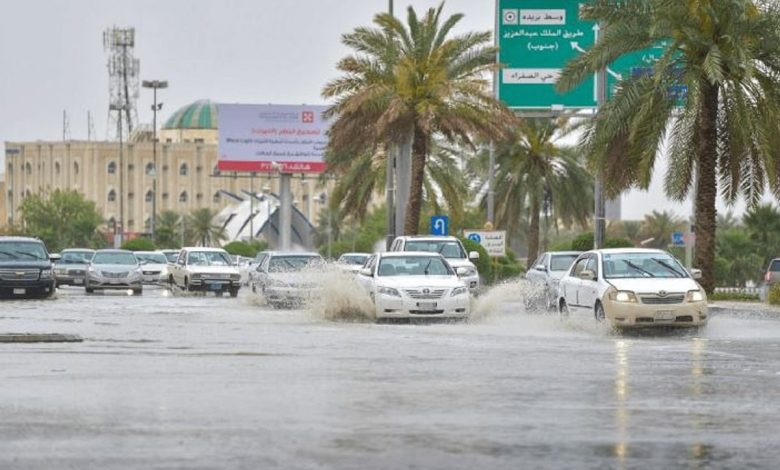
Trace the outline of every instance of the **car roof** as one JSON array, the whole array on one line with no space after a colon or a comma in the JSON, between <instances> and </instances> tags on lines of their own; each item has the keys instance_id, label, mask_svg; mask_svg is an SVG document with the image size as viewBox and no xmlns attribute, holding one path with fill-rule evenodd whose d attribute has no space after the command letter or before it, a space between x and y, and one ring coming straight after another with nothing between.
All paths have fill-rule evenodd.
<instances>
[{"instance_id":1,"label":"car roof","mask_svg":"<svg viewBox=\"0 0 780 470\"><path fill-rule=\"evenodd\" d=\"M102 249L96 250L96 253L128 253L133 254L133 252L129 250L119 249L115 249L111 248L113 249Z\"/></svg>"},{"instance_id":2,"label":"car roof","mask_svg":"<svg viewBox=\"0 0 780 470\"><path fill-rule=\"evenodd\" d=\"M454 236L444 235L407 235L403 236L396 237L398 238L408 240L427 240L425 239L434 240L458 240L458 238Z\"/></svg>"},{"instance_id":3,"label":"car roof","mask_svg":"<svg viewBox=\"0 0 780 470\"><path fill-rule=\"evenodd\" d=\"M156 250L151 251L149 250L137 250L139 251L134 251L134 253L139 254L164 254L163 252Z\"/></svg>"},{"instance_id":4,"label":"car roof","mask_svg":"<svg viewBox=\"0 0 780 470\"><path fill-rule=\"evenodd\" d=\"M225 250L221 248L207 247L183 247L182 250L193 251L215 252L225 252Z\"/></svg>"},{"instance_id":5,"label":"car roof","mask_svg":"<svg viewBox=\"0 0 780 470\"><path fill-rule=\"evenodd\" d=\"M646 253L644 254L655 253L668 253L665 251L660 249L642 248L635 248L614 248L604 249L592 250L589 252L607 254L630 253L639 254Z\"/></svg>"},{"instance_id":6,"label":"car roof","mask_svg":"<svg viewBox=\"0 0 780 470\"><path fill-rule=\"evenodd\" d=\"M304 256L323 257L319 253L313 252L306 252L284 251L271 251L267 253L272 257L279 256Z\"/></svg>"},{"instance_id":7,"label":"car roof","mask_svg":"<svg viewBox=\"0 0 780 470\"><path fill-rule=\"evenodd\" d=\"M0 242L4 241L13 242L29 242L44 243L40 239L32 237L16 236L0 236Z\"/></svg>"},{"instance_id":8,"label":"car roof","mask_svg":"<svg viewBox=\"0 0 780 470\"><path fill-rule=\"evenodd\" d=\"M95 252L95 250L94 249L84 248L67 248L69 249L65 249L61 250L61 253L70 252Z\"/></svg>"},{"instance_id":9,"label":"car roof","mask_svg":"<svg viewBox=\"0 0 780 470\"><path fill-rule=\"evenodd\" d=\"M553 251L545 252L546 254L553 255L579 255L583 253L582 251L575 251L571 250L573 251Z\"/></svg>"},{"instance_id":10,"label":"car roof","mask_svg":"<svg viewBox=\"0 0 780 470\"><path fill-rule=\"evenodd\" d=\"M390 252L386 252L378 253L383 257L418 257L416 256L425 257L430 257L432 256L444 258L441 254L432 252L414 251L392 251Z\"/></svg>"},{"instance_id":11,"label":"car roof","mask_svg":"<svg viewBox=\"0 0 780 470\"><path fill-rule=\"evenodd\" d=\"M360 252L351 252L347 253L343 253L341 256L341 257L346 256L370 256L370 253Z\"/></svg>"}]
</instances>

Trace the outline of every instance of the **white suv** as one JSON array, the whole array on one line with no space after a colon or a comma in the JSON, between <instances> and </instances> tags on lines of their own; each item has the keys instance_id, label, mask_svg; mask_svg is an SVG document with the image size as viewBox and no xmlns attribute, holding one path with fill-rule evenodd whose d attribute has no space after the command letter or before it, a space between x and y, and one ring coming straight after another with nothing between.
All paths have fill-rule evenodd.
<instances>
[{"instance_id":1,"label":"white suv","mask_svg":"<svg viewBox=\"0 0 780 470\"><path fill-rule=\"evenodd\" d=\"M390 251L399 252L399 251L432 252L441 254L453 268L464 283L472 293L477 293L480 286L479 274L475 265L472 261L479 260L479 253L475 251L468 253L459 239L453 236L419 235L413 236L401 236L396 238L391 245Z\"/></svg>"}]
</instances>

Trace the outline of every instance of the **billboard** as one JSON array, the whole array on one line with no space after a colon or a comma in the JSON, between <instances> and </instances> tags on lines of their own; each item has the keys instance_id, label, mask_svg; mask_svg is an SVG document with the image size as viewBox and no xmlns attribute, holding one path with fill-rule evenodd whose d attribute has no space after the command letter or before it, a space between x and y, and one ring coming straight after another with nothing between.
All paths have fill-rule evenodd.
<instances>
[{"instance_id":1,"label":"billboard","mask_svg":"<svg viewBox=\"0 0 780 470\"><path fill-rule=\"evenodd\" d=\"M326 134L330 124L321 117L327 106L288 105L220 104L218 109L219 123L218 170L223 171L264 172L280 171L286 173L323 173L326 168L324 157L328 142Z\"/></svg>"}]
</instances>

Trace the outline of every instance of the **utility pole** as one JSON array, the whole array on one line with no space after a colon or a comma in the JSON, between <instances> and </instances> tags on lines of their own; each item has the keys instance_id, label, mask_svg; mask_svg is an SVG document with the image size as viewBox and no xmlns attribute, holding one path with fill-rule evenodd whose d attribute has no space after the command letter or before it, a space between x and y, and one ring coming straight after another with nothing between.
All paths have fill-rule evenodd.
<instances>
[{"instance_id":1,"label":"utility pole","mask_svg":"<svg viewBox=\"0 0 780 470\"><path fill-rule=\"evenodd\" d=\"M396 235L395 204L395 167L396 163L395 152L395 146L389 143L385 147L386 157L386 210L387 212L386 217L387 229L386 250L389 250L392 243ZM390 15L394 15L393 8L393 0L388 0L388 11Z\"/></svg>"},{"instance_id":2,"label":"utility pole","mask_svg":"<svg viewBox=\"0 0 780 470\"><path fill-rule=\"evenodd\" d=\"M597 168L594 180L594 249L604 248L606 226L605 221L605 202L603 190L603 171ZM597 103L595 119L599 119L599 113L606 102L607 95L606 74L605 68L598 71L596 75L596 87ZM596 42L598 42L598 33L601 25L597 25L596 29L597 33Z\"/></svg>"},{"instance_id":3,"label":"utility pole","mask_svg":"<svg viewBox=\"0 0 780 470\"><path fill-rule=\"evenodd\" d=\"M144 80L141 85L145 88L151 88L153 91L153 103L152 107L153 115L153 158L152 181L152 207L151 224L150 229L152 241L156 241L156 228L157 196L157 118L157 112L162 109L163 103L157 103L157 90L167 88L169 82L160 80L154 80L150 81Z\"/></svg>"},{"instance_id":4,"label":"utility pole","mask_svg":"<svg viewBox=\"0 0 780 470\"><path fill-rule=\"evenodd\" d=\"M255 214L254 207L255 194L254 185L254 178L256 174L255 172L251 172L250 175L250 236L250 242L254 242L254 218Z\"/></svg>"}]
</instances>

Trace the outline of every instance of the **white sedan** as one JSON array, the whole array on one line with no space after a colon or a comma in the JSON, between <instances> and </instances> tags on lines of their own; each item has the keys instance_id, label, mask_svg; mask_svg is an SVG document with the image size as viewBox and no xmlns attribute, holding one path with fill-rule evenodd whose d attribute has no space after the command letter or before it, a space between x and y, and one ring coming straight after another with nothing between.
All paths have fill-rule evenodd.
<instances>
[{"instance_id":1,"label":"white sedan","mask_svg":"<svg viewBox=\"0 0 780 470\"><path fill-rule=\"evenodd\" d=\"M425 252L389 252L373 254L368 260L358 275L358 281L368 292L375 306L377 319L441 318L466 319L470 313L470 296L469 289L458 276L455 271L440 254Z\"/></svg>"},{"instance_id":2,"label":"white sedan","mask_svg":"<svg viewBox=\"0 0 780 470\"><path fill-rule=\"evenodd\" d=\"M698 327L707 324L708 312L706 293L694 278L700 277L700 271L692 270L693 276L669 253L657 249L606 249L589 251L579 256L565 276L560 280L557 305L562 315L573 314L593 316L598 320L608 320L612 326L619 328L663 326L686 327Z\"/></svg>"}]
</instances>

